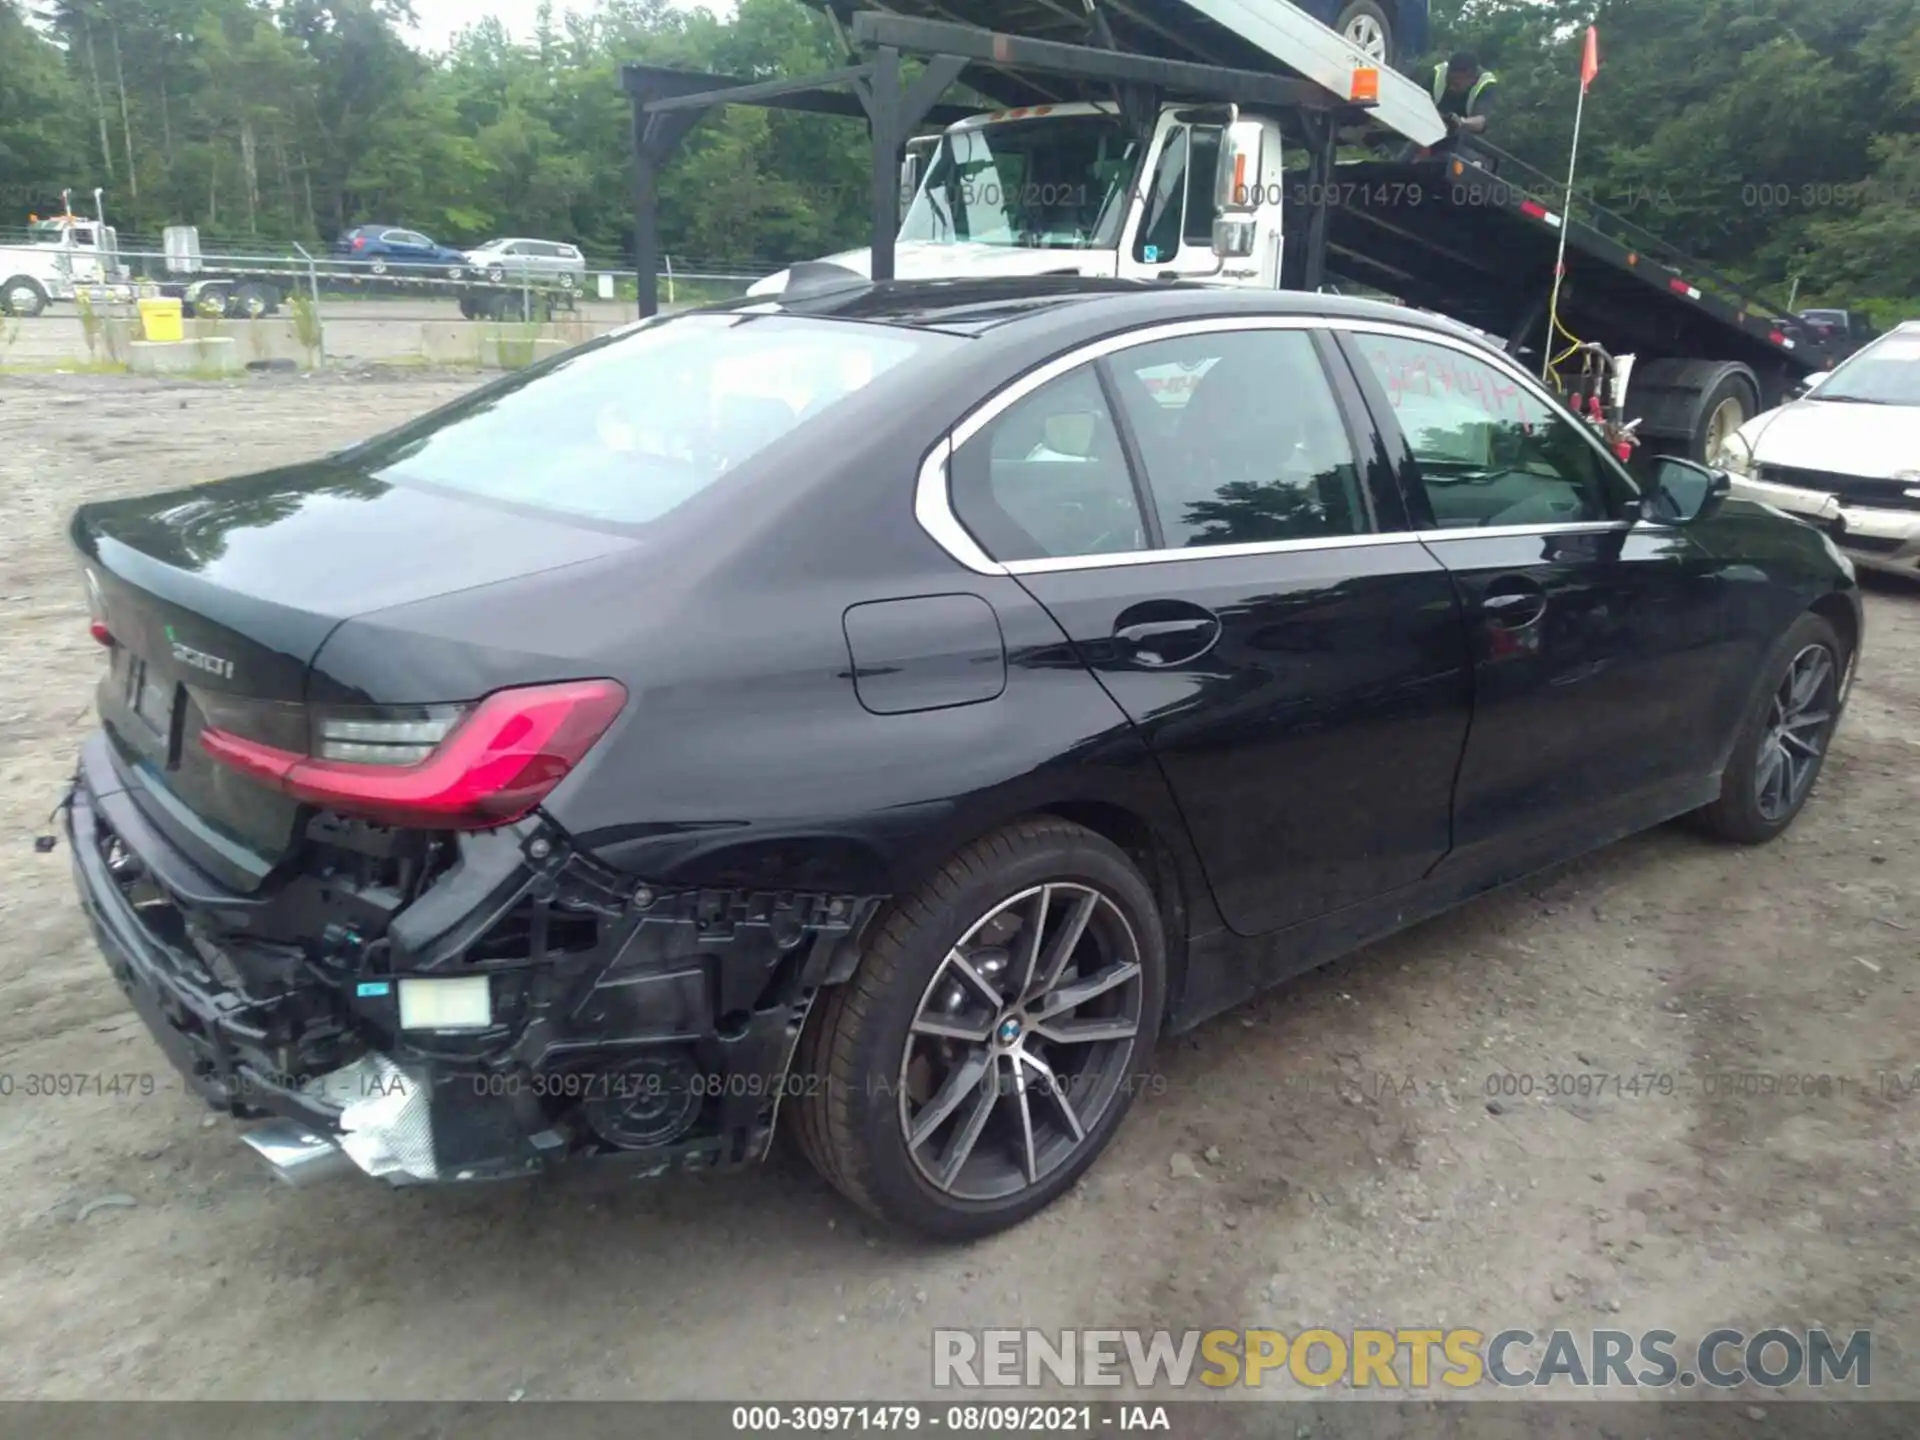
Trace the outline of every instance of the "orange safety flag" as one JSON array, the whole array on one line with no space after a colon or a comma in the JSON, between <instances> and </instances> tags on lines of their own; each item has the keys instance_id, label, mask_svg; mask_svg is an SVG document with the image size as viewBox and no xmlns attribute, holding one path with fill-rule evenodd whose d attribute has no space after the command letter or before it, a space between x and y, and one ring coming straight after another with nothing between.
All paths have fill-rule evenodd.
<instances>
[{"instance_id":1,"label":"orange safety flag","mask_svg":"<svg viewBox=\"0 0 1920 1440\"><path fill-rule=\"evenodd\" d=\"M1600 68L1597 31L1597 27L1590 26L1586 33L1584 52L1581 71L1581 83L1583 93L1587 91Z\"/></svg>"}]
</instances>

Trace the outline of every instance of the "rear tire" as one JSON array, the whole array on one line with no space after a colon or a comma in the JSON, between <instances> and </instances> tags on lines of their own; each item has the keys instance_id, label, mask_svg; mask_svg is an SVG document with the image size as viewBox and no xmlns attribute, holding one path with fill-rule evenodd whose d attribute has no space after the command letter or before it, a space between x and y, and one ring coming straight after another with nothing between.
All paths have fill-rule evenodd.
<instances>
[{"instance_id":1,"label":"rear tire","mask_svg":"<svg viewBox=\"0 0 1920 1440\"><path fill-rule=\"evenodd\" d=\"M1720 798L1689 818L1708 834L1733 843L1756 845L1773 840L1792 824L1814 789L1839 717L1842 688L1850 656L1833 626L1820 615L1807 613L1796 621L1769 657L1766 680L1742 724L1726 769Z\"/></svg>"},{"instance_id":2,"label":"rear tire","mask_svg":"<svg viewBox=\"0 0 1920 1440\"><path fill-rule=\"evenodd\" d=\"M233 318L246 319L266 318L274 313L278 306L278 297L268 285L255 282L242 283L233 293L228 303L228 312Z\"/></svg>"},{"instance_id":3,"label":"rear tire","mask_svg":"<svg viewBox=\"0 0 1920 1440\"><path fill-rule=\"evenodd\" d=\"M1099 835L1063 820L1044 818L1015 824L963 848L924 887L879 915L854 977L820 996L803 1037L795 1068L805 1080L793 1109L800 1146L819 1173L859 1207L894 1224L951 1242L978 1238L1013 1226L1053 1202L1095 1161L1117 1128L1152 1058L1165 996L1165 942L1151 888L1121 851Z\"/></svg>"},{"instance_id":4,"label":"rear tire","mask_svg":"<svg viewBox=\"0 0 1920 1440\"><path fill-rule=\"evenodd\" d=\"M1757 377L1742 363L1706 360L1656 360L1637 365L1630 388L1628 413L1643 422L1641 433L1651 452L1675 454L1701 464L1712 464L1718 438L1731 433L1759 413L1761 398Z\"/></svg>"}]
</instances>

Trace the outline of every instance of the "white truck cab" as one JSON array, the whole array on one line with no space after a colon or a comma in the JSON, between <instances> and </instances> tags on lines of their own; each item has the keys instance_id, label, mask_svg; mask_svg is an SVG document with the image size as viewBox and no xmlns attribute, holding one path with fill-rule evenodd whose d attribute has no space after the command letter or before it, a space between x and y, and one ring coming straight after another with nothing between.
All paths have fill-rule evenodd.
<instances>
[{"instance_id":1,"label":"white truck cab","mask_svg":"<svg viewBox=\"0 0 1920 1440\"><path fill-rule=\"evenodd\" d=\"M1167 105L1159 112L1142 155L1115 105L1078 102L990 112L959 121L946 130L923 167L910 155L903 178L925 168L899 229L894 270L899 279L1062 274L1148 280L1202 280L1273 288L1279 284L1285 193L1281 127L1273 118L1239 118L1232 107ZM870 252L863 248L824 257L829 263L870 274ZM784 270L754 283L749 294L777 294L788 282ZM1215 221L1228 217L1227 254L1215 252Z\"/></svg>"},{"instance_id":2,"label":"white truck cab","mask_svg":"<svg viewBox=\"0 0 1920 1440\"><path fill-rule=\"evenodd\" d=\"M117 235L112 226L68 212L57 216L31 219L26 244L0 246L0 314L29 317L39 314L51 301L72 299L79 291L121 283L126 279L118 255Z\"/></svg>"}]
</instances>

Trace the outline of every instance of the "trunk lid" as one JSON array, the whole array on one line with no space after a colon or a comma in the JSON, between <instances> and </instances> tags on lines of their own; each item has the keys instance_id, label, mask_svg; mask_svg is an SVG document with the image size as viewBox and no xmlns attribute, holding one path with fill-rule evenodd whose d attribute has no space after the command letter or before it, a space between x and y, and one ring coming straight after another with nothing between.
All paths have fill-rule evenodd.
<instances>
[{"instance_id":1,"label":"trunk lid","mask_svg":"<svg viewBox=\"0 0 1920 1440\"><path fill-rule=\"evenodd\" d=\"M349 456L163 494L82 507L72 523L96 617L111 635L110 665L98 688L99 713L115 749L121 779L153 823L211 876L239 891L256 890L295 847L302 819L300 805L213 760L199 746L201 731L215 725L286 750L307 751L312 662L331 632L356 615L596 558L635 543L627 537L497 504L384 482Z\"/></svg>"}]
</instances>

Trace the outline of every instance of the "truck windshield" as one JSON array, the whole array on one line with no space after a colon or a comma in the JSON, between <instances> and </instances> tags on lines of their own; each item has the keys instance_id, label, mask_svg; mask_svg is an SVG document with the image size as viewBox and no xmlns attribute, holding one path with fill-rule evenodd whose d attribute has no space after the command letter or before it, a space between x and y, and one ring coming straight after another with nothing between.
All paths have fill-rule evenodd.
<instances>
[{"instance_id":1,"label":"truck windshield","mask_svg":"<svg viewBox=\"0 0 1920 1440\"><path fill-rule=\"evenodd\" d=\"M1839 366L1809 397L1816 400L1920 407L1920 334L1901 334L1867 348Z\"/></svg>"},{"instance_id":2,"label":"truck windshield","mask_svg":"<svg viewBox=\"0 0 1920 1440\"><path fill-rule=\"evenodd\" d=\"M1102 248L1116 244L1137 149L1115 115L1080 115L987 124L946 133L899 231L900 240L939 243L976 243L1023 248Z\"/></svg>"}]
</instances>

